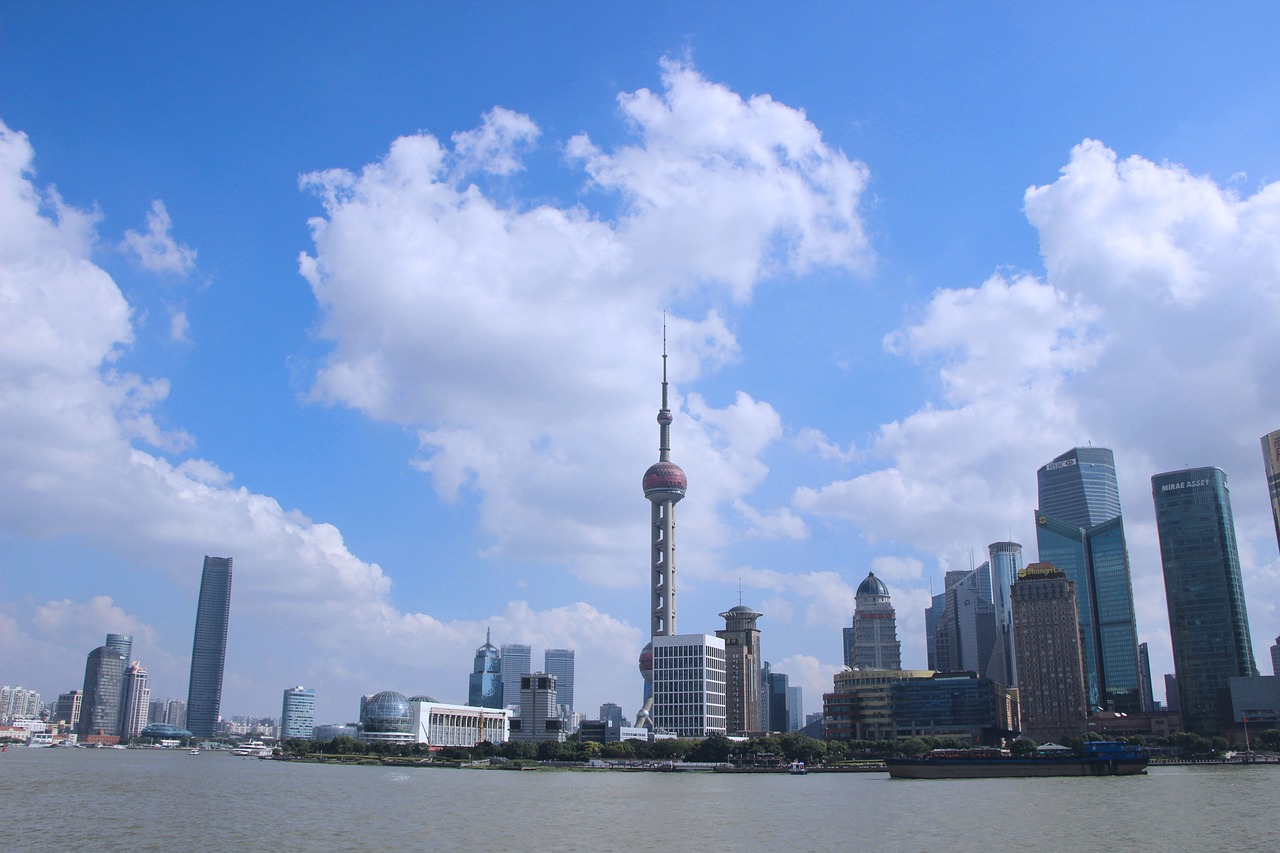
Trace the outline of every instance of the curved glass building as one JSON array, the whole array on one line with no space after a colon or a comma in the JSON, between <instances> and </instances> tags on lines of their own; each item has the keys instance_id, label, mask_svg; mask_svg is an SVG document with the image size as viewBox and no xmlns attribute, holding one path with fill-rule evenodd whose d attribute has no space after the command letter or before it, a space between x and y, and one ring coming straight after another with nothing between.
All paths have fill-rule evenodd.
<instances>
[{"instance_id":1,"label":"curved glass building","mask_svg":"<svg viewBox=\"0 0 1280 853\"><path fill-rule=\"evenodd\" d=\"M229 617L232 574L232 559L205 556L197 609L190 674L186 724L196 736L209 738L215 736L219 717Z\"/></svg>"}]
</instances>

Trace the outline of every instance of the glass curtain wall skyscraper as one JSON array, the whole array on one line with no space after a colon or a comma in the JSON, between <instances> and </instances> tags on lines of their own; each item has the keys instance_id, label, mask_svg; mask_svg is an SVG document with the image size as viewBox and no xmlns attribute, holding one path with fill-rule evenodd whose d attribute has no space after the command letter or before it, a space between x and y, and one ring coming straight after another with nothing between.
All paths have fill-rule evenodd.
<instances>
[{"instance_id":1,"label":"glass curtain wall skyscraper","mask_svg":"<svg viewBox=\"0 0 1280 853\"><path fill-rule=\"evenodd\" d=\"M521 702L521 677L531 673L531 647L526 644L503 644L500 648L500 669L502 689L502 701L504 706L518 710Z\"/></svg>"},{"instance_id":2,"label":"glass curtain wall skyscraper","mask_svg":"<svg viewBox=\"0 0 1280 853\"><path fill-rule=\"evenodd\" d=\"M1174 661L1184 729L1202 735L1218 735L1222 724L1220 697L1230 678L1256 674L1226 474L1218 468L1196 468L1154 475L1151 480L1167 601Z\"/></svg>"},{"instance_id":3,"label":"glass curtain wall skyscraper","mask_svg":"<svg viewBox=\"0 0 1280 853\"><path fill-rule=\"evenodd\" d=\"M224 558L205 556L196 616L187 705L187 728L196 737L214 737L219 717L225 661L232 579L232 557Z\"/></svg>"},{"instance_id":4,"label":"glass curtain wall skyscraper","mask_svg":"<svg viewBox=\"0 0 1280 853\"><path fill-rule=\"evenodd\" d=\"M120 712L126 666L124 658L119 651L104 645L93 650L87 657L80 718L78 732L82 736L98 734L113 736L119 736Z\"/></svg>"},{"instance_id":5,"label":"glass curtain wall skyscraper","mask_svg":"<svg viewBox=\"0 0 1280 853\"><path fill-rule=\"evenodd\" d=\"M1039 561L1055 564L1073 582L1077 596L1088 707L1131 713L1141 710L1141 694L1132 586L1113 453L1107 448L1077 447L1058 456L1037 471L1039 506L1035 515Z\"/></svg>"},{"instance_id":6,"label":"glass curtain wall skyscraper","mask_svg":"<svg viewBox=\"0 0 1280 853\"><path fill-rule=\"evenodd\" d=\"M556 677L557 700L562 718L567 720L571 718L574 708L574 684L575 652L571 649L545 649L544 654L544 671L548 674Z\"/></svg>"}]
</instances>

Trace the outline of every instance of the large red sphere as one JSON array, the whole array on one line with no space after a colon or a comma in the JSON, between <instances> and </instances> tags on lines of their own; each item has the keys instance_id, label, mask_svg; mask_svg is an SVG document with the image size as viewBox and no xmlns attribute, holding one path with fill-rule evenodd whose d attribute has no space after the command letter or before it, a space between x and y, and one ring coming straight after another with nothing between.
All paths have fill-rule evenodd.
<instances>
[{"instance_id":1,"label":"large red sphere","mask_svg":"<svg viewBox=\"0 0 1280 853\"><path fill-rule=\"evenodd\" d=\"M651 466L645 473L642 482L644 492L647 496L652 492L676 492L683 495L687 487L686 475L678 465L667 461L660 461Z\"/></svg>"}]
</instances>

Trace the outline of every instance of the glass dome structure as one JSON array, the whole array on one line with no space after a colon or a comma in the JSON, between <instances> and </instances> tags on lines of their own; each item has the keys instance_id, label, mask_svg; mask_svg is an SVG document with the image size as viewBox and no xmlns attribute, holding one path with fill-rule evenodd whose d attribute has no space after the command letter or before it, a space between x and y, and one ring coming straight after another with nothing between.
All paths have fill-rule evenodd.
<instances>
[{"instance_id":1,"label":"glass dome structure","mask_svg":"<svg viewBox=\"0 0 1280 853\"><path fill-rule=\"evenodd\" d=\"M404 695L394 691L383 691L373 696L367 701L361 714L361 723L365 733L386 734L410 733L412 725L409 702Z\"/></svg>"}]
</instances>

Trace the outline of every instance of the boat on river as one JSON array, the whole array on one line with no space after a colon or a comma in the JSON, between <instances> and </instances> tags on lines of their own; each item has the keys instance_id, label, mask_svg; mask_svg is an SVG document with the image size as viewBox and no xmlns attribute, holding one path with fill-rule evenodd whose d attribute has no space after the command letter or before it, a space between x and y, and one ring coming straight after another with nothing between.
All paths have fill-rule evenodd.
<instances>
[{"instance_id":1,"label":"boat on river","mask_svg":"<svg viewBox=\"0 0 1280 853\"><path fill-rule=\"evenodd\" d=\"M231 755L257 757L270 757L273 752L273 747L265 745L261 740L249 740L230 750Z\"/></svg>"},{"instance_id":2,"label":"boat on river","mask_svg":"<svg viewBox=\"0 0 1280 853\"><path fill-rule=\"evenodd\" d=\"M1150 761L1146 750L1120 742L1096 741L1084 743L1081 753L1053 744L1047 744L1028 756L1013 756L1007 751L998 749L938 750L916 758L887 758L886 763L891 778L916 779L1013 778L1079 776L1126 776L1144 773Z\"/></svg>"}]
</instances>

